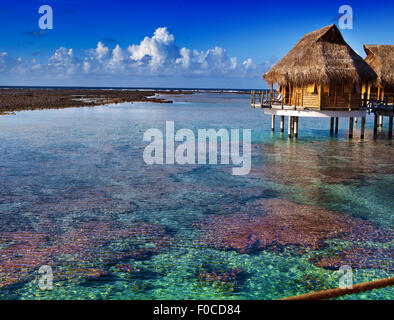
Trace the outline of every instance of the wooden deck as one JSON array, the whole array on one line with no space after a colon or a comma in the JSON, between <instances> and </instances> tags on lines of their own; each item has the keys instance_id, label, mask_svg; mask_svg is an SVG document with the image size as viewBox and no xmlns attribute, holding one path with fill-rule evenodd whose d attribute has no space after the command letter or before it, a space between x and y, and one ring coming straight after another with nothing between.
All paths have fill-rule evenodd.
<instances>
[{"instance_id":1,"label":"wooden deck","mask_svg":"<svg viewBox=\"0 0 394 320\"><path fill-rule=\"evenodd\" d=\"M290 110L323 110L316 106L317 107L310 106L306 107L302 105L292 104L285 103L284 100L279 100L276 92L271 93L268 91L259 91L251 90L251 107L264 109L265 108L275 109ZM370 113L373 112L377 112L385 116L394 116L394 102L391 104L388 103L387 95L383 100L372 99L368 99L364 93L361 100L362 104L359 110L366 110ZM333 108L331 109L323 109L326 110L337 110ZM347 110L345 109L337 109L340 110Z\"/></svg>"},{"instance_id":2,"label":"wooden deck","mask_svg":"<svg viewBox=\"0 0 394 320\"><path fill-rule=\"evenodd\" d=\"M271 130L275 131L275 116L281 116L280 131L284 132L284 120L285 116L289 117L288 125L289 123L288 136L291 137L293 133L296 138L298 135L298 117L330 117L330 134L338 133L338 118L342 117L349 119L349 138L353 138L353 127L354 119L361 118L361 134L360 139L364 138L366 115L372 113L374 114L374 133L377 134L377 128L383 126L384 121L384 117L388 117L388 135L392 138L392 134L394 111L394 102L389 105L387 95L384 100L368 99L366 93L362 96L360 109L320 109L317 105L316 107L310 106L306 107L298 105L290 105L285 103L283 99L278 99L278 94L274 92L252 90L250 103L252 108L263 109L265 114L270 114L272 117L272 123ZM335 130L334 128L335 121Z\"/></svg>"}]
</instances>

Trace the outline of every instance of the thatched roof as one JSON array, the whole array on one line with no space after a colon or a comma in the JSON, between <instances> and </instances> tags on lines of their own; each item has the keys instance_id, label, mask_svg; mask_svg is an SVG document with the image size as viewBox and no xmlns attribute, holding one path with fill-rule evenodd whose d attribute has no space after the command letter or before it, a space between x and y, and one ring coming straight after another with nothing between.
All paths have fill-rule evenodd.
<instances>
[{"instance_id":1,"label":"thatched roof","mask_svg":"<svg viewBox=\"0 0 394 320\"><path fill-rule=\"evenodd\" d=\"M394 86L394 45L364 45L364 49L367 55L365 61L373 68L376 73L378 77L377 84L385 86Z\"/></svg>"},{"instance_id":2,"label":"thatched roof","mask_svg":"<svg viewBox=\"0 0 394 320\"><path fill-rule=\"evenodd\" d=\"M344 40L336 25L331 25L307 34L295 45L293 49L265 74L263 77L269 84L277 83L281 85L285 84L289 82L296 85L312 83L318 83L320 84L344 80L359 83L376 80L376 74L371 68Z\"/></svg>"}]
</instances>

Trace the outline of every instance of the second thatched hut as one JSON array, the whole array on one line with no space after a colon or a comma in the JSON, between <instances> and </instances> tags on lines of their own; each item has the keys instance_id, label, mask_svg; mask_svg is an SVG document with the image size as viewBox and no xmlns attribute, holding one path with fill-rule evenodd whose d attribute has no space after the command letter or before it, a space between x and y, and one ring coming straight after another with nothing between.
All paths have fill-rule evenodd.
<instances>
[{"instance_id":1,"label":"second thatched hut","mask_svg":"<svg viewBox=\"0 0 394 320\"><path fill-rule=\"evenodd\" d=\"M364 45L364 50L368 56L364 60L370 65L377 75L376 81L367 85L363 87L363 92L367 92L367 94L370 99L383 100L387 97L389 103L393 103L394 99L394 45Z\"/></svg>"},{"instance_id":2,"label":"second thatched hut","mask_svg":"<svg viewBox=\"0 0 394 320\"><path fill-rule=\"evenodd\" d=\"M375 82L377 78L376 74L372 69L344 40L336 25L330 25L305 35L294 47L291 51L266 73L263 77L271 86L278 84L280 93L284 96L284 104L293 106L319 110L355 110L360 109L362 105L361 92L363 84Z\"/></svg>"}]
</instances>

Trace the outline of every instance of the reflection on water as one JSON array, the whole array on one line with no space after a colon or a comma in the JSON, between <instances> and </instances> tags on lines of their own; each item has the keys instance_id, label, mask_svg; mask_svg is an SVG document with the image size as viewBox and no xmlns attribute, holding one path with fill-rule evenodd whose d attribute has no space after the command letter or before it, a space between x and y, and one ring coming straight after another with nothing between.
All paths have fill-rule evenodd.
<instances>
[{"instance_id":1,"label":"reflection on water","mask_svg":"<svg viewBox=\"0 0 394 320\"><path fill-rule=\"evenodd\" d=\"M270 132L270 118L260 110L249 109L248 96L233 94L200 94L193 96L177 96L174 104L138 103L74 109L29 111L0 117L0 298L55 299L270 299L299 294L338 286L339 275L336 271L343 264L352 265L354 272L354 282L358 282L393 276L392 251L393 234L394 154L392 143L383 132L373 140L371 118L367 122L367 133L365 141L345 139L347 123L341 119L339 137L328 137L328 119L300 119L300 135L297 141ZM248 176L231 176L231 166L187 165L146 165L142 159L144 131L152 127L164 130L166 120L175 121L175 129L222 128L249 128L253 130L252 171ZM44 264L52 266L54 274L54 290L42 292L38 286L38 268ZM393 289L387 288L348 297L390 299L394 297Z\"/></svg>"}]
</instances>

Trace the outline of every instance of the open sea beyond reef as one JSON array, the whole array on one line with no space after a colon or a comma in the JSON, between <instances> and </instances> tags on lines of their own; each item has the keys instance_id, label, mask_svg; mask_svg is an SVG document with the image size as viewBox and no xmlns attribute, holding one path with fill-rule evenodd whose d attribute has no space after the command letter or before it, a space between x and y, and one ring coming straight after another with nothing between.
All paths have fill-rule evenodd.
<instances>
[{"instance_id":1,"label":"open sea beyond reef","mask_svg":"<svg viewBox=\"0 0 394 320\"><path fill-rule=\"evenodd\" d=\"M393 261L394 149L385 127L374 140L372 133L372 117L367 117L366 140L360 141L358 127L352 140L346 138L348 122L340 119L338 137L329 137L329 119L299 118L299 139L289 139L278 132L270 133L271 117L249 107L249 95L229 93L196 93L171 97L173 104L147 103L134 103L54 110L25 111L0 117L0 299L275 299L324 289L337 288L340 275L337 271L341 265L350 265L353 270L353 282L357 283L394 276ZM143 141L143 133L150 128L164 129L167 120L175 121L175 129L188 128L196 133L199 128L239 128L252 129L252 169L247 176L235 176L231 174L232 165L146 165L143 160L143 150L148 143ZM340 299L394 299L393 287L351 295ZM53 271L54 283L52 290L39 290L39 270L41 265L50 265Z\"/></svg>"}]
</instances>

